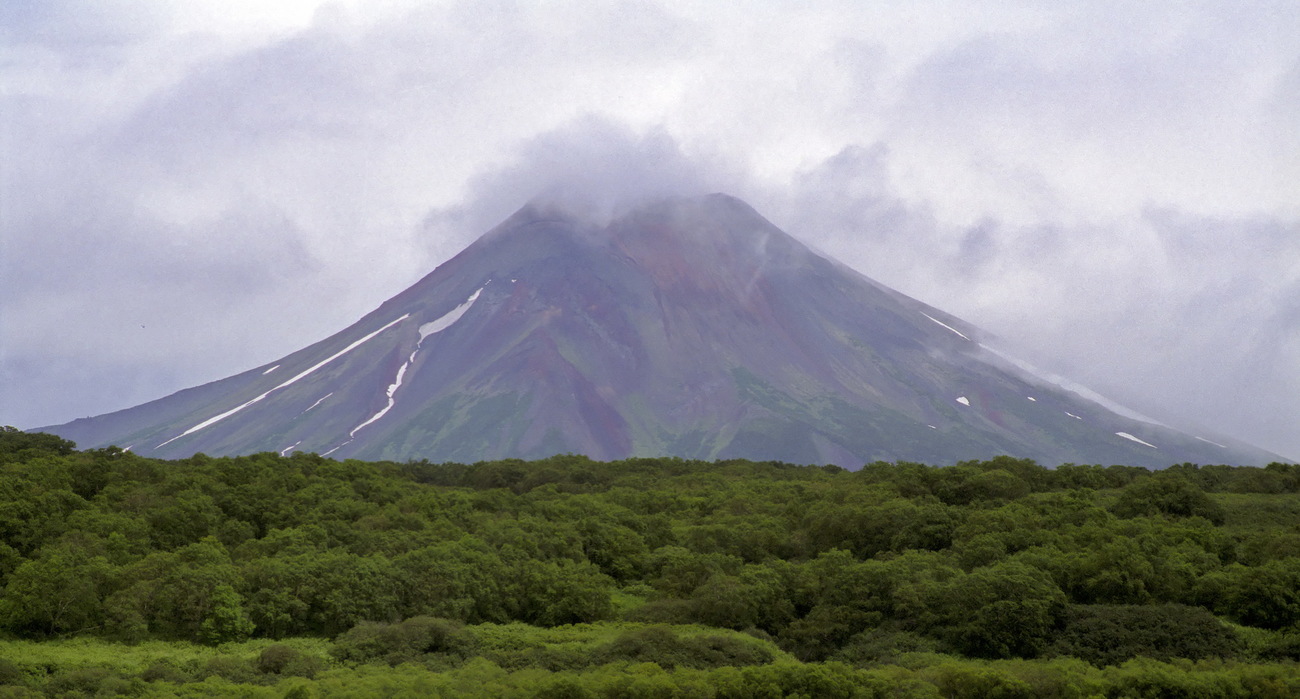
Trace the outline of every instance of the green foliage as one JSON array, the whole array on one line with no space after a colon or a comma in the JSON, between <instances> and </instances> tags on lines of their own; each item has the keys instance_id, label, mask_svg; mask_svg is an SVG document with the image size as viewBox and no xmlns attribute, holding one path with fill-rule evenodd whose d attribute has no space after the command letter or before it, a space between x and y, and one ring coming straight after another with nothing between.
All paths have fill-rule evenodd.
<instances>
[{"instance_id":1,"label":"green foliage","mask_svg":"<svg viewBox=\"0 0 1300 699\"><path fill-rule=\"evenodd\" d=\"M938 650L937 642L923 635L906 631L891 631L879 628L873 628L861 632L851 637L831 658L856 665L875 665L896 663L905 655L913 653L932 653Z\"/></svg>"},{"instance_id":2,"label":"green foliage","mask_svg":"<svg viewBox=\"0 0 1300 699\"><path fill-rule=\"evenodd\" d=\"M1203 517L1215 524L1224 524L1226 512L1198 486L1175 470L1136 481L1125 488L1113 509L1116 515L1123 517L1147 516L1162 514L1174 517Z\"/></svg>"},{"instance_id":3,"label":"green foliage","mask_svg":"<svg viewBox=\"0 0 1300 699\"><path fill-rule=\"evenodd\" d=\"M1258 656L1266 660L1281 660L1300 661L1300 627L1294 627L1269 636L1267 641L1261 644L1257 650Z\"/></svg>"},{"instance_id":4,"label":"green foliage","mask_svg":"<svg viewBox=\"0 0 1300 699\"><path fill-rule=\"evenodd\" d=\"M681 637L668 626L657 625L628 631L596 651L593 657L597 663L624 661L639 663L654 663L665 669L680 667L699 668L732 667L771 663L774 656L762 643L743 640L740 636L704 635Z\"/></svg>"},{"instance_id":5,"label":"green foliage","mask_svg":"<svg viewBox=\"0 0 1300 699\"><path fill-rule=\"evenodd\" d=\"M1223 614L1243 624L1269 629L1281 629L1300 624L1300 557L1289 557L1284 559L1269 561L1259 566L1246 566L1235 564L1205 576L1198 581L1197 597L1219 614Z\"/></svg>"},{"instance_id":6,"label":"green foliage","mask_svg":"<svg viewBox=\"0 0 1300 699\"><path fill-rule=\"evenodd\" d=\"M1 656L0 681L27 691L162 693L193 682L275 696L297 693L607 696L620 694L871 696L1138 696L1187 691L1286 696L1295 683L1269 669L1295 660L1300 613L1300 469L1278 463L1265 469L1180 465L1160 474L1124 466L1065 465L1054 470L1008 456L938 469L916 464L869 464L858 472L768 462L637 459L601 464L576 456L461 464L335 462L309 453L156 461L114 449L78 452L60 439L0 432L0 633L57 648L65 641L194 644L188 651L82 663ZM346 691L334 685L335 672L349 677Z\"/></svg>"},{"instance_id":7,"label":"green foliage","mask_svg":"<svg viewBox=\"0 0 1300 699\"><path fill-rule=\"evenodd\" d=\"M476 637L458 622L431 617L415 617L396 624L363 622L336 638L332 654L339 660L354 663L381 661L393 666L406 662L418 661L429 655L440 655L460 660L472 655L477 645Z\"/></svg>"},{"instance_id":8,"label":"green foliage","mask_svg":"<svg viewBox=\"0 0 1300 699\"><path fill-rule=\"evenodd\" d=\"M1236 634L1204 609L1179 605L1141 606L1131 605L1073 605L1069 610L1064 627L1047 649L1047 654L1077 657L1097 665L1115 665L1136 657L1146 657L1162 660L1178 658L1197 659L1215 657L1226 658L1236 656L1241 651L1242 645Z\"/></svg>"},{"instance_id":9,"label":"green foliage","mask_svg":"<svg viewBox=\"0 0 1300 699\"><path fill-rule=\"evenodd\" d=\"M43 548L37 557L23 563L11 575L0 599L0 625L18 634L38 637L81 632L97 627L102 623L102 606L112 569L106 559L81 545L70 542Z\"/></svg>"},{"instance_id":10,"label":"green foliage","mask_svg":"<svg viewBox=\"0 0 1300 699\"><path fill-rule=\"evenodd\" d=\"M254 663L255 669L262 674L289 677L299 677L312 678L326 667L326 663L322 658L302 651L297 648L282 644L273 644L263 649Z\"/></svg>"},{"instance_id":11,"label":"green foliage","mask_svg":"<svg viewBox=\"0 0 1300 699\"><path fill-rule=\"evenodd\" d=\"M625 627L609 623L548 629L519 624L472 627L479 655L457 663L440 662L432 655L391 667L387 662L339 665L326 669L317 642L244 643L218 648L180 644L113 645L98 641L52 642L0 642L0 655L20 668L16 684L12 673L0 676L0 696L228 696L235 697L328 696L584 697L629 696L739 697L792 696L815 697L1023 697L1073 699L1084 697L1292 697L1300 690L1300 674L1293 663L1259 663L1134 660L1100 669L1074 659L981 661L923 652L902 653L895 663L798 663L758 638L695 627ZM567 648L580 661L562 669L529 662L506 666L490 660L511 648Z\"/></svg>"},{"instance_id":12,"label":"green foliage","mask_svg":"<svg viewBox=\"0 0 1300 699\"><path fill-rule=\"evenodd\" d=\"M1017 561L1005 561L953 578L944 585L931 590L930 608L934 610L940 629L937 634L965 654L976 657L1035 657L1047 643L1063 618L1067 601L1065 595L1046 572Z\"/></svg>"},{"instance_id":13,"label":"green foliage","mask_svg":"<svg viewBox=\"0 0 1300 699\"><path fill-rule=\"evenodd\" d=\"M0 463L29 461L40 455L65 456L71 454L75 449L75 443L47 433L28 433L11 426L0 426Z\"/></svg>"}]
</instances>

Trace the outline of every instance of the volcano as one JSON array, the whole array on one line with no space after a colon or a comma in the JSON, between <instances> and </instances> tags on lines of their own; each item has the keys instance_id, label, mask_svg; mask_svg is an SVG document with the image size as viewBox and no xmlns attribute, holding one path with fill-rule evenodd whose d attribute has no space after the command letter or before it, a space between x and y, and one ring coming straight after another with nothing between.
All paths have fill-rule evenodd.
<instances>
[{"instance_id":1,"label":"volcano","mask_svg":"<svg viewBox=\"0 0 1300 699\"><path fill-rule=\"evenodd\" d=\"M1068 462L1162 467L1179 462L1261 464L1280 458L1246 445L1208 442L1072 391L988 346L992 338L954 316L891 290L811 250L734 197L719 194L659 201L600 222L542 203L529 204L408 289L334 336L252 370L121 411L43 429L88 447L116 445L153 458L307 451L338 458L461 461L577 453L603 460L645 456L831 463L852 468L877 460L941 464L1005 454L1053 465Z\"/></svg>"}]
</instances>

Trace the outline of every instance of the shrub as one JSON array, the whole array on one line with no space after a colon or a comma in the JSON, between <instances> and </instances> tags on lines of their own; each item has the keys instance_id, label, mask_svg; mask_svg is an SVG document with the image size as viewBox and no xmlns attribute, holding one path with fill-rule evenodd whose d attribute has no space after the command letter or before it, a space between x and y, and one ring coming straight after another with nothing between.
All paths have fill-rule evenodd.
<instances>
[{"instance_id":1,"label":"shrub","mask_svg":"<svg viewBox=\"0 0 1300 699\"><path fill-rule=\"evenodd\" d=\"M927 674L933 673L933 681L943 697L950 697L954 699L981 699L987 697L996 697L1000 699L1035 699L1036 695L1030 685L1017 678L1003 674L995 669L964 664L949 663L941 665L929 670Z\"/></svg>"},{"instance_id":2,"label":"shrub","mask_svg":"<svg viewBox=\"0 0 1300 699\"><path fill-rule=\"evenodd\" d=\"M1258 656L1265 660L1282 661L1287 660L1300 661L1300 626L1292 629L1276 633L1258 649Z\"/></svg>"},{"instance_id":3,"label":"shrub","mask_svg":"<svg viewBox=\"0 0 1300 699\"><path fill-rule=\"evenodd\" d=\"M325 667L325 663L318 657L304 653L292 647L282 644L275 644L265 648L255 662L256 669L263 674L270 674L311 678Z\"/></svg>"},{"instance_id":4,"label":"shrub","mask_svg":"<svg viewBox=\"0 0 1300 699\"><path fill-rule=\"evenodd\" d=\"M537 693L533 696L537 699L587 699L597 696L585 687L576 677L562 675L552 679L537 689Z\"/></svg>"},{"instance_id":5,"label":"shrub","mask_svg":"<svg viewBox=\"0 0 1300 699\"><path fill-rule=\"evenodd\" d=\"M1126 487L1112 509L1115 515L1125 518L1163 514L1174 517L1186 517L1201 516L1216 525L1223 525L1226 517L1224 509L1197 486L1180 474L1170 473L1139 480Z\"/></svg>"},{"instance_id":6,"label":"shrub","mask_svg":"<svg viewBox=\"0 0 1300 699\"><path fill-rule=\"evenodd\" d=\"M840 651L830 658L858 666L893 663L903 654L917 652L935 652L938 646L934 640L915 633L903 631L890 631L879 629L869 629L850 638Z\"/></svg>"},{"instance_id":7,"label":"shrub","mask_svg":"<svg viewBox=\"0 0 1300 699\"><path fill-rule=\"evenodd\" d=\"M1110 673L1111 685L1108 695L1120 697L1150 697L1154 698L1175 697L1238 698L1245 699L1250 696L1239 678L1230 671L1208 668L1194 672L1187 671L1184 667L1164 663L1148 658L1134 658Z\"/></svg>"},{"instance_id":8,"label":"shrub","mask_svg":"<svg viewBox=\"0 0 1300 699\"><path fill-rule=\"evenodd\" d=\"M769 649L759 644L741 637L717 635L701 635L685 640L685 647L694 659L687 667L707 668L732 667L767 664L773 661L773 654Z\"/></svg>"},{"instance_id":9,"label":"shrub","mask_svg":"<svg viewBox=\"0 0 1300 699\"><path fill-rule=\"evenodd\" d=\"M1098 666L1118 664L1128 659L1141 656L1162 660L1177 658L1198 659L1213 657L1232 657L1241 651L1241 642L1233 631L1222 624L1208 611L1199 607L1170 604L1157 606L1111 605L1073 605L1068 610L1064 630L1047 650L1047 654L1076 657Z\"/></svg>"},{"instance_id":10,"label":"shrub","mask_svg":"<svg viewBox=\"0 0 1300 699\"><path fill-rule=\"evenodd\" d=\"M45 684L44 691L49 696L77 695L93 696L99 693L105 683L114 678L113 674L110 670L100 667L83 667L61 670L49 678Z\"/></svg>"},{"instance_id":11,"label":"shrub","mask_svg":"<svg viewBox=\"0 0 1300 699\"><path fill-rule=\"evenodd\" d=\"M379 660L395 666L403 662L417 661L428 655L445 655L459 660L474 655L478 644L474 635L459 622L433 617L422 616L411 618L396 624L362 622L335 639L335 645L331 652L338 660L361 663Z\"/></svg>"},{"instance_id":12,"label":"shrub","mask_svg":"<svg viewBox=\"0 0 1300 699\"><path fill-rule=\"evenodd\" d=\"M1269 629L1278 630L1300 625L1300 558L1291 557L1267 562L1259 566L1245 566L1234 564L1203 577L1196 583L1196 596L1200 602L1242 624Z\"/></svg>"},{"instance_id":13,"label":"shrub","mask_svg":"<svg viewBox=\"0 0 1300 699\"><path fill-rule=\"evenodd\" d=\"M28 674L23 667L14 662L4 658L0 658L0 686L9 685L23 686L27 684L29 678Z\"/></svg>"},{"instance_id":14,"label":"shrub","mask_svg":"<svg viewBox=\"0 0 1300 699\"><path fill-rule=\"evenodd\" d=\"M606 663L618 661L628 661L636 663L654 663L665 669L680 667L702 669L730 666L762 665L772 662L773 654L758 641L737 636L707 635L683 638L666 626L652 626L625 632L593 654L597 662Z\"/></svg>"},{"instance_id":15,"label":"shrub","mask_svg":"<svg viewBox=\"0 0 1300 699\"><path fill-rule=\"evenodd\" d=\"M210 659L205 665L200 674L204 678L215 676L237 684L250 684L256 682L258 677L251 663L244 659L230 656L217 656Z\"/></svg>"},{"instance_id":16,"label":"shrub","mask_svg":"<svg viewBox=\"0 0 1300 699\"><path fill-rule=\"evenodd\" d=\"M181 684L193 681L195 672L190 668L182 667L173 661L166 659L159 659L150 664L141 674L140 678L147 682L165 682Z\"/></svg>"}]
</instances>

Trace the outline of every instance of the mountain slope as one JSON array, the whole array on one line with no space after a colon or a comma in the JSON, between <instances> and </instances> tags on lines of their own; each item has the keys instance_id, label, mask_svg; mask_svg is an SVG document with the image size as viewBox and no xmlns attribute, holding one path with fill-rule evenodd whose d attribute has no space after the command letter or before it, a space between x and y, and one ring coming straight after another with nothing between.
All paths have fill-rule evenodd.
<instances>
[{"instance_id":1,"label":"mountain slope","mask_svg":"<svg viewBox=\"0 0 1300 699\"><path fill-rule=\"evenodd\" d=\"M541 205L528 205L411 287L343 331L271 364L127 410L46 429L88 447L112 443L158 457L301 450L341 457L473 461L577 451L602 460L636 455L768 459L856 466L875 459L942 463L1006 453L1047 463L1078 462L1162 466L1181 462L1262 464L1279 457L1239 445L1224 447L1120 414L1041 379L981 346L979 330L945 313L899 294L813 252L734 197L713 195L650 204L602 225Z\"/></svg>"}]
</instances>

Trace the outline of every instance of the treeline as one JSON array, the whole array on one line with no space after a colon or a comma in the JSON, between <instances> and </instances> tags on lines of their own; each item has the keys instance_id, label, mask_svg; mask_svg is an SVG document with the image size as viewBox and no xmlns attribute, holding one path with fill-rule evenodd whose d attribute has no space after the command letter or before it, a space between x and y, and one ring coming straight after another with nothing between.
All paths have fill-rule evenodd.
<instances>
[{"instance_id":1,"label":"treeline","mask_svg":"<svg viewBox=\"0 0 1300 699\"><path fill-rule=\"evenodd\" d=\"M1264 468L1180 465L1156 472L1125 466L1062 465L1052 469L1006 457L942 468L906 463L872 463L858 471L742 461L704 462L665 458L599 463L577 456L462 464L336 462L313 454L153 460L112 448L82 451L57 437L0 431L0 631L20 640L93 636L108 641L181 640L208 644L312 636L336 640L421 617L438 628L518 623L544 628L587 622L625 622L638 629L694 625L743 632L805 663L832 661L867 669L925 652L984 659L1078 658L1100 668L1136 658L1292 663L1300 658L1300 466L1276 463ZM686 657L708 656L702 648L683 649L658 639ZM345 653L332 662L361 662Z\"/></svg>"}]
</instances>

